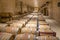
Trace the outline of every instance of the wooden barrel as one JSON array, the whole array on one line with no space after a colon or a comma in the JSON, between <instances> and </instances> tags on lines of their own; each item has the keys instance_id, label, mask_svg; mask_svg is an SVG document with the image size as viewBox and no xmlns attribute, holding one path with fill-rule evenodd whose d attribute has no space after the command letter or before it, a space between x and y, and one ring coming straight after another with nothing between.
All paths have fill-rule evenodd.
<instances>
[{"instance_id":1,"label":"wooden barrel","mask_svg":"<svg viewBox=\"0 0 60 40\"><path fill-rule=\"evenodd\" d=\"M33 18L33 16L30 21L34 21L33 22L35 21L36 23L37 18Z\"/></svg>"},{"instance_id":2,"label":"wooden barrel","mask_svg":"<svg viewBox=\"0 0 60 40\"><path fill-rule=\"evenodd\" d=\"M8 24L0 24L0 31L3 31L4 29L7 25Z\"/></svg>"},{"instance_id":3,"label":"wooden barrel","mask_svg":"<svg viewBox=\"0 0 60 40\"><path fill-rule=\"evenodd\" d=\"M1 17L0 22L1 23L7 23L5 22L9 21L10 18L6 17Z\"/></svg>"},{"instance_id":4,"label":"wooden barrel","mask_svg":"<svg viewBox=\"0 0 60 40\"><path fill-rule=\"evenodd\" d=\"M0 26L0 32L4 31L4 29L5 27Z\"/></svg>"},{"instance_id":5,"label":"wooden barrel","mask_svg":"<svg viewBox=\"0 0 60 40\"><path fill-rule=\"evenodd\" d=\"M44 32L54 32L52 30L48 29L40 29L37 31Z\"/></svg>"},{"instance_id":6,"label":"wooden barrel","mask_svg":"<svg viewBox=\"0 0 60 40\"><path fill-rule=\"evenodd\" d=\"M54 32L51 30L41 30L43 29L39 30L39 34L38 32L39 36L49 35L52 36L56 36L56 32Z\"/></svg>"},{"instance_id":7,"label":"wooden barrel","mask_svg":"<svg viewBox=\"0 0 60 40\"><path fill-rule=\"evenodd\" d=\"M28 15L24 17L30 18L34 15Z\"/></svg>"},{"instance_id":8,"label":"wooden barrel","mask_svg":"<svg viewBox=\"0 0 60 40\"><path fill-rule=\"evenodd\" d=\"M36 28L30 28L31 32L31 33L35 34L37 30Z\"/></svg>"},{"instance_id":9,"label":"wooden barrel","mask_svg":"<svg viewBox=\"0 0 60 40\"><path fill-rule=\"evenodd\" d=\"M50 29L51 29L49 25L39 25L39 29L45 29L43 30Z\"/></svg>"},{"instance_id":10,"label":"wooden barrel","mask_svg":"<svg viewBox=\"0 0 60 40\"><path fill-rule=\"evenodd\" d=\"M0 40L14 40L14 35L13 35L9 33L0 33Z\"/></svg>"},{"instance_id":11,"label":"wooden barrel","mask_svg":"<svg viewBox=\"0 0 60 40\"><path fill-rule=\"evenodd\" d=\"M5 27L9 24L6 24L0 23L1 28L2 27Z\"/></svg>"},{"instance_id":12,"label":"wooden barrel","mask_svg":"<svg viewBox=\"0 0 60 40\"><path fill-rule=\"evenodd\" d=\"M36 38L39 40L57 40L59 39L53 36L40 36Z\"/></svg>"},{"instance_id":13,"label":"wooden barrel","mask_svg":"<svg viewBox=\"0 0 60 40\"><path fill-rule=\"evenodd\" d=\"M5 23L9 24L15 23L19 20L12 20Z\"/></svg>"},{"instance_id":14,"label":"wooden barrel","mask_svg":"<svg viewBox=\"0 0 60 40\"><path fill-rule=\"evenodd\" d=\"M24 19L29 20L30 18L23 17L22 19Z\"/></svg>"},{"instance_id":15,"label":"wooden barrel","mask_svg":"<svg viewBox=\"0 0 60 40\"><path fill-rule=\"evenodd\" d=\"M40 20L38 21L45 21L44 17L40 15L38 19Z\"/></svg>"},{"instance_id":16,"label":"wooden barrel","mask_svg":"<svg viewBox=\"0 0 60 40\"><path fill-rule=\"evenodd\" d=\"M9 27L17 27L21 29L24 25L23 23L14 23L9 25L11 26Z\"/></svg>"},{"instance_id":17,"label":"wooden barrel","mask_svg":"<svg viewBox=\"0 0 60 40\"><path fill-rule=\"evenodd\" d=\"M22 18L22 20L26 20L25 21L29 20L29 18Z\"/></svg>"},{"instance_id":18,"label":"wooden barrel","mask_svg":"<svg viewBox=\"0 0 60 40\"><path fill-rule=\"evenodd\" d=\"M37 28L37 26L38 25L34 24L30 23L32 24L26 24L26 27L33 28Z\"/></svg>"},{"instance_id":19,"label":"wooden barrel","mask_svg":"<svg viewBox=\"0 0 60 40\"><path fill-rule=\"evenodd\" d=\"M39 21L39 24L42 25L47 25L49 24L45 21Z\"/></svg>"},{"instance_id":20,"label":"wooden barrel","mask_svg":"<svg viewBox=\"0 0 60 40\"><path fill-rule=\"evenodd\" d=\"M30 24L37 24L37 21L33 20L32 22L31 20L27 23Z\"/></svg>"},{"instance_id":21,"label":"wooden barrel","mask_svg":"<svg viewBox=\"0 0 60 40\"><path fill-rule=\"evenodd\" d=\"M29 18L30 19L32 17L22 17L25 18Z\"/></svg>"},{"instance_id":22,"label":"wooden barrel","mask_svg":"<svg viewBox=\"0 0 60 40\"><path fill-rule=\"evenodd\" d=\"M30 28L27 28L25 27L21 29L21 33L31 33Z\"/></svg>"},{"instance_id":23,"label":"wooden barrel","mask_svg":"<svg viewBox=\"0 0 60 40\"><path fill-rule=\"evenodd\" d=\"M11 33L15 35L21 33L21 29L20 29L16 27L6 27L4 30L4 32Z\"/></svg>"},{"instance_id":24,"label":"wooden barrel","mask_svg":"<svg viewBox=\"0 0 60 40\"><path fill-rule=\"evenodd\" d=\"M37 18L39 16L35 15L34 14L33 18Z\"/></svg>"},{"instance_id":25,"label":"wooden barrel","mask_svg":"<svg viewBox=\"0 0 60 40\"><path fill-rule=\"evenodd\" d=\"M33 16L26 16L23 18L31 18Z\"/></svg>"},{"instance_id":26,"label":"wooden barrel","mask_svg":"<svg viewBox=\"0 0 60 40\"><path fill-rule=\"evenodd\" d=\"M17 22L20 23L24 24L28 21L26 20L22 20Z\"/></svg>"},{"instance_id":27,"label":"wooden barrel","mask_svg":"<svg viewBox=\"0 0 60 40\"><path fill-rule=\"evenodd\" d=\"M29 21L28 20L22 19L17 22L20 23L24 25L27 25L25 24Z\"/></svg>"},{"instance_id":28,"label":"wooden barrel","mask_svg":"<svg viewBox=\"0 0 60 40\"><path fill-rule=\"evenodd\" d=\"M33 34L29 34L25 33L26 34L18 34L15 38L15 40L34 40L34 35Z\"/></svg>"},{"instance_id":29,"label":"wooden barrel","mask_svg":"<svg viewBox=\"0 0 60 40\"><path fill-rule=\"evenodd\" d=\"M26 24L30 19L31 18L29 18L23 18L23 22L24 20Z\"/></svg>"},{"instance_id":30,"label":"wooden barrel","mask_svg":"<svg viewBox=\"0 0 60 40\"><path fill-rule=\"evenodd\" d=\"M23 29L22 27L21 33L30 33L34 34L36 32L36 28L32 28L24 27Z\"/></svg>"},{"instance_id":31,"label":"wooden barrel","mask_svg":"<svg viewBox=\"0 0 60 40\"><path fill-rule=\"evenodd\" d=\"M24 23L28 21L28 19L22 19L17 22L19 22Z\"/></svg>"}]
</instances>

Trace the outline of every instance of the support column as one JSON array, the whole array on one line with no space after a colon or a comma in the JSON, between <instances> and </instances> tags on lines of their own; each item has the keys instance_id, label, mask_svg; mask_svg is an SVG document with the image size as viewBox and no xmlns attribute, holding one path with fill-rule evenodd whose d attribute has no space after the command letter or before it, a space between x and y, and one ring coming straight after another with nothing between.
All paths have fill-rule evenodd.
<instances>
[{"instance_id":1,"label":"support column","mask_svg":"<svg viewBox=\"0 0 60 40\"><path fill-rule=\"evenodd\" d=\"M19 0L16 0L16 1L15 5L16 3L15 8L16 10L15 11L17 15L21 15L22 14L22 10L23 2Z\"/></svg>"},{"instance_id":2,"label":"support column","mask_svg":"<svg viewBox=\"0 0 60 40\"><path fill-rule=\"evenodd\" d=\"M21 12L26 13L27 11L27 5L24 4L22 7L22 8L23 11Z\"/></svg>"},{"instance_id":3,"label":"support column","mask_svg":"<svg viewBox=\"0 0 60 40\"><path fill-rule=\"evenodd\" d=\"M27 9L29 13L29 5L27 5Z\"/></svg>"}]
</instances>

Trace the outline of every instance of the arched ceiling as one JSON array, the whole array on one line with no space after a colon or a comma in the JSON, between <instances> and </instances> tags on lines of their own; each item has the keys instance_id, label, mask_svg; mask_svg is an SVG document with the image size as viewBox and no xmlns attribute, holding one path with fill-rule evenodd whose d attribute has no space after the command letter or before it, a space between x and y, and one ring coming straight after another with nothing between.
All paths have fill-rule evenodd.
<instances>
[{"instance_id":1,"label":"arched ceiling","mask_svg":"<svg viewBox=\"0 0 60 40\"><path fill-rule=\"evenodd\" d=\"M35 7L35 0L19 0L26 4L31 6ZM50 0L36 0L38 7L42 6L44 3L47 3L45 2Z\"/></svg>"}]
</instances>

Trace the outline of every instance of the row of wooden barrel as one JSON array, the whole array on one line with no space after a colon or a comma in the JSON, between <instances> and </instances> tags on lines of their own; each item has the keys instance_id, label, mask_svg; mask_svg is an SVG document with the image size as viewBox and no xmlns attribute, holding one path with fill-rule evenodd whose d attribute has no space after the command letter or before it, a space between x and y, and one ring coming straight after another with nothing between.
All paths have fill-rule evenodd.
<instances>
[{"instance_id":1,"label":"row of wooden barrel","mask_svg":"<svg viewBox=\"0 0 60 40\"><path fill-rule=\"evenodd\" d=\"M15 21L17 20L15 20L7 22L7 24L0 24L0 40L14 40L15 39L15 35L22 33L21 32L21 27L22 29L25 24L26 26L26 23L30 20L33 15L29 15L24 17L20 20ZM30 17L29 18L29 16L30 16Z\"/></svg>"},{"instance_id":2,"label":"row of wooden barrel","mask_svg":"<svg viewBox=\"0 0 60 40\"><path fill-rule=\"evenodd\" d=\"M25 17L20 20L16 21L11 21L7 23L12 23L7 25L8 24L4 24L2 25L1 23L0 26L1 24L0 29L0 31L3 32L11 33L15 35L21 33L21 27L22 29L31 18L33 15L31 15L31 17L27 19L27 17ZM6 26L2 26L4 25L5 25Z\"/></svg>"},{"instance_id":3,"label":"row of wooden barrel","mask_svg":"<svg viewBox=\"0 0 60 40\"><path fill-rule=\"evenodd\" d=\"M18 21L16 21L11 24L9 25L11 26L6 26L2 28L1 26L0 30L1 32L0 33L1 37L0 35L0 40L58 40L56 37L56 33L53 31L51 29L49 25L45 20L42 15L39 15L39 17L38 16L33 14L34 15L30 14L32 15L28 15L24 17L22 17L24 18ZM37 27L37 18L39 18L39 23L39 27ZM28 21L25 20L30 20ZM41 19L40 20L40 18L41 18ZM27 22L27 23L26 24L26 22ZM23 25L25 26L22 26ZM38 30L37 31L37 29L38 29Z\"/></svg>"},{"instance_id":4,"label":"row of wooden barrel","mask_svg":"<svg viewBox=\"0 0 60 40\"><path fill-rule=\"evenodd\" d=\"M4 33L0 32L0 40L37 40L35 39L40 40L58 40L56 37L52 36L38 36L36 37L35 35L26 33L23 34L19 34L15 36L9 33Z\"/></svg>"}]
</instances>

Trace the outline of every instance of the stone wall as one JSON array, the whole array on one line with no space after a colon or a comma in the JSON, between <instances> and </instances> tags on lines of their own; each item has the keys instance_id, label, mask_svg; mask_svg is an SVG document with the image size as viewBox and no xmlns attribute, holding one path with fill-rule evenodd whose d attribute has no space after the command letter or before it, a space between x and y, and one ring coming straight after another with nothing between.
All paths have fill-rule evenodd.
<instances>
[{"instance_id":1,"label":"stone wall","mask_svg":"<svg viewBox=\"0 0 60 40\"><path fill-rule=\"evenodd\" d=\"M40 9L43 10L43 14L44 12L44 8L47 8L49 16L51 17L49 18L52 18L59 22L60 22L60 7L58 7L58 2L60 2L60 0L49 0L51 1L47 1L45 2L49 2L48 5L45 3L45 6Z\"/></svg>"},{"instance_id":2,"label":"stone wall","mask_svg":"<svg viewBox=\"0 0 60 40\"><path fill-rule=\"evenodd\" d=\"M2 3L0 3L1 4L0 7L1 9L0 9L0 15L3 16L4 14L7 14L7 15L11 13L13 15L14 14L14 10L15 10L15 0L1 0L0 2ZM6 15L5 16L6 16Z\"/></svg>"},{"instance_id":3,"label":"stone wall","mask_svg":"<svg viewBox=\"0 0 60 40\"><path fill-rule=\"evenodd\" d=\"M52 11L53 9L52 13L53 11L53 17L56 21L60 22L60 7L58 7L58 2L60 2L60 0L52 0L53 4L52 2L53 7Z\"/></svg>"}]
</instances>

